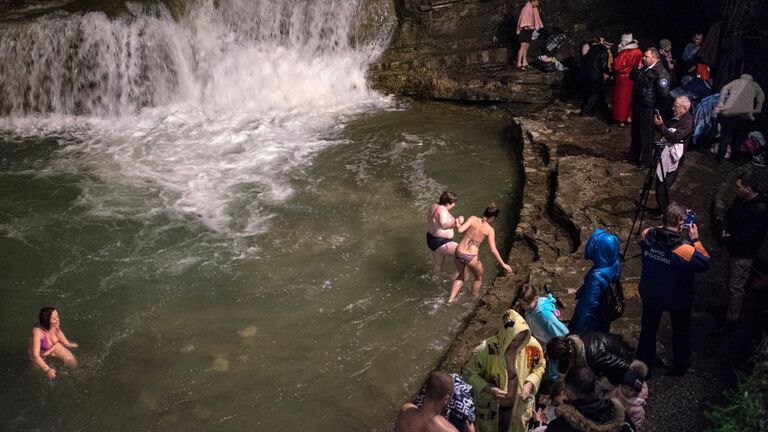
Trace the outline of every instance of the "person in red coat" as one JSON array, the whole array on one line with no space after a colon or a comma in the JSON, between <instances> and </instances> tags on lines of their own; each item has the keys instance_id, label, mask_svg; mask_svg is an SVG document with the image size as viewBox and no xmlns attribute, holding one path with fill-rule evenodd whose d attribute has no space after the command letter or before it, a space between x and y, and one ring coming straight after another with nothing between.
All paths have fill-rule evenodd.
<instances>
[{"instance_id":1,"label":"person in red coat","mask_svg":"<svg viewBox=\"0 0 768 432\"><path fill-rule=\"evenodd\" d=\"M622 34L621 41L618 47L619 52L614 61L613 68L615 80L613 92L612 117L621 126L631 122L631 109L633 81L630 80L629 73L641 62L643 54L632 34Z\"/></svg>"}]
</instances>

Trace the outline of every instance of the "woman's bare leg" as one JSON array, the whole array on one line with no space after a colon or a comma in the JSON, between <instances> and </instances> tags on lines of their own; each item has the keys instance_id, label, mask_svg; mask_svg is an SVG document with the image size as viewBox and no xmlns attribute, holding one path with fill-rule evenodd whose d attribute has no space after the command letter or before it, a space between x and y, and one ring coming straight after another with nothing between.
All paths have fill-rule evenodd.
<instances>
[{"instance_id":1,"label":"woman's bare leg","mask_svg":"<svg viewBox=\"0 0 768 432\"><path fill-rule=\"evenodd\" d=\"M445 258L445 255L440 252L440 247L438 249L432 252L433 264L433 275L436 276L441 273Z\"/></svg>"},{"instance_id":2,"label":"woman's bare leg","mask_svg":"<svg viewBox=\"0 0 768 432\"><path fill-rule=\"evenodd\" d=\"M446 256L447 257L451 257L455 256L455 250L459 243L452 241L443 245L433 252L433 260L434 266L433 271L435 275L439 275L442 271ZM452 276L455 278L455 274Z\"/></svg>"},{"instance_id":3,"label":"woman's bare leg","mask_svg":"<svg viewBox=\"0 0 768 432\"><path fill-rule=\"evenodd\" d=\"M448 302L450 304L454 302L458 294L462 287L464 281L466 265L462 263L458 260L456 260L457 273L454 279L452 286L451 291Z\"/></svg>"},{"instance_id":4,"label":"woman's bare leg","mask_svg":"<svg viewBox=\"0 0 768 432\"><path fill-rule=\"evenodd\" d=\"M66 365L72 368L77 368L77 362L74 356L71 351L60 343L57 343L53 348L53 350L50 355L57 358L62 360Z\"/></svg>"},{"instance_id":5,"label":"woman's bare leg","mask_svg":"<svg viewBox=\"0 0 768 432\"><path fill-rule=\"evenodd\" d=\"M473 299L478 299L480 295L480 291L484 270L479 258L474 258L468 265L474 279L472 284L471 293Z\"/></svg>"},{"instance_id":6,"label":"woman's bare leg","mask_svg":"<svg viewBox=\"0 0 768 432\"><path fill-rule=\"evenodd\" d=\"M527 61L527 52L529 45L529 43L522 42L520 46L518 53L517 66L519 67L528 66Z\"/></svg>"}]
</instances>

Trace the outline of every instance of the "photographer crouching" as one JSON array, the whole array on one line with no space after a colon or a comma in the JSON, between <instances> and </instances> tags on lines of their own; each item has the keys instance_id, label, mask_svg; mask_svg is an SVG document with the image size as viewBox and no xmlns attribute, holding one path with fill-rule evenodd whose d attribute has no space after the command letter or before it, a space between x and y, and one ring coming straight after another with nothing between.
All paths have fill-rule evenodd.
<instances>
[{"instance_id":1,"label":"photographer crouching","mask_svg":"<svg viewBox=\"0 0 768 432\"><path fill-rule=\"evenodd\" d=\"M669 204L669 196L671 188L676 179L678 167L682 166L682 161L687 144L693 131L693 117L690 113L691 103L687 96L680 96L675 99L672 107L674 116L665 122L657 111L653 121L661 136L659 143L661 153L659 163L656 168L656 197L658 208L655 212L659 216Z\"/></svg>"}]
</instances>

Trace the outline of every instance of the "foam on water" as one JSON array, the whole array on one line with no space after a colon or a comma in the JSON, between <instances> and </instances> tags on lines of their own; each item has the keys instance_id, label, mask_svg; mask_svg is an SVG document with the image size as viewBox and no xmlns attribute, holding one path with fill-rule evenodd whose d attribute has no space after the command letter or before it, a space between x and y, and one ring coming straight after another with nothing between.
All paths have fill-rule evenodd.
<instances>
[{"instance_id":1,"label":"foam on water","mask_svg":"<svg viewBox=\"0 0 768 432\"><path fill-rule=\"evenodd\" d=\"M335 143L324 138L342 117L388 106L389 99L367 88L365 77L368 66L380 52L388 36L386 26L374 40L362 41L356 37L358 1L251 0L202 1L190 4L187 15L175 21L162 5L129 4L130 14L113 20L101 13L68 14L60 11L29 22L5 22L0 32L0 90L0 133L3 139L57 136L62 146L48 172L82 175L79 203L97 217L150 218L162 214L180 220L200 222L210 230L228 237L249 237L267 230L273 207L292 197L291 181L319 150Z\"/></svg>"}]
</instances>

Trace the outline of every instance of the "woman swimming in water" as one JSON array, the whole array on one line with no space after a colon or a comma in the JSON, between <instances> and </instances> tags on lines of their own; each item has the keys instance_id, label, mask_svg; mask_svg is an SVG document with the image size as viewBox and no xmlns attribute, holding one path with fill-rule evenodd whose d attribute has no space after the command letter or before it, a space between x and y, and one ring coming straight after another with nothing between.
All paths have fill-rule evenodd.
<instances>
[{"instance_id":1,"label":"woman swimming in water","mask_svg":"<svg viewBox=\"0 0 768 432\"><path fill-rule=\"evenodd\" d=\"M56 378L56 370L46 364L43 358L50 356L61 359L66 365L74 368L77 366L77 362L71 351L67 348L77 348L78 344L68 340L60 328L59 312L54 308L50 307L45 307L40 310L38 323L32 329L28 351L30 360L42 370L51 379Z\"/></svg>"},{"instance_id":2,"label":"woman swimming in water","mask_svg":"<svg viewBox=\"0 0 768 432\"><path fill-rule=\"evenodd\" d=\"M453 229L459 227L464 221L463 215L455 218L451 215L450 211L455 205L458 199L456 194L450 191L446 191L441 194L438 204L432 204L427 215L428 227L428 231L426 237L428 247L432 250L434 274L439 274L442 268L446 256L453 256L457 245L456 241L452 241L454 234Z\"/></svg>"},{"instance_id":3,"label":"woman swimming in water","mask_svg":"<svg viewBox=\"0 0 768 432\"><path fill-rule=\"evenodd\" d=\"M495 245L495 231L491 225L501 212L493 202L485 209L482 219L472 215L457 229L461 233L467 232L456 248L455 257L458 273L453 283L448 303L453 303L462 287L464 281L466 268L469 267L474 279L472 285L471 292L474 299L479 298L483 272L483 267L478 257L479 247L486 237L489 239L489 246L492 253L507 273L512 271L511 267L502 260Z\"/></svg>"}]
</instances>

